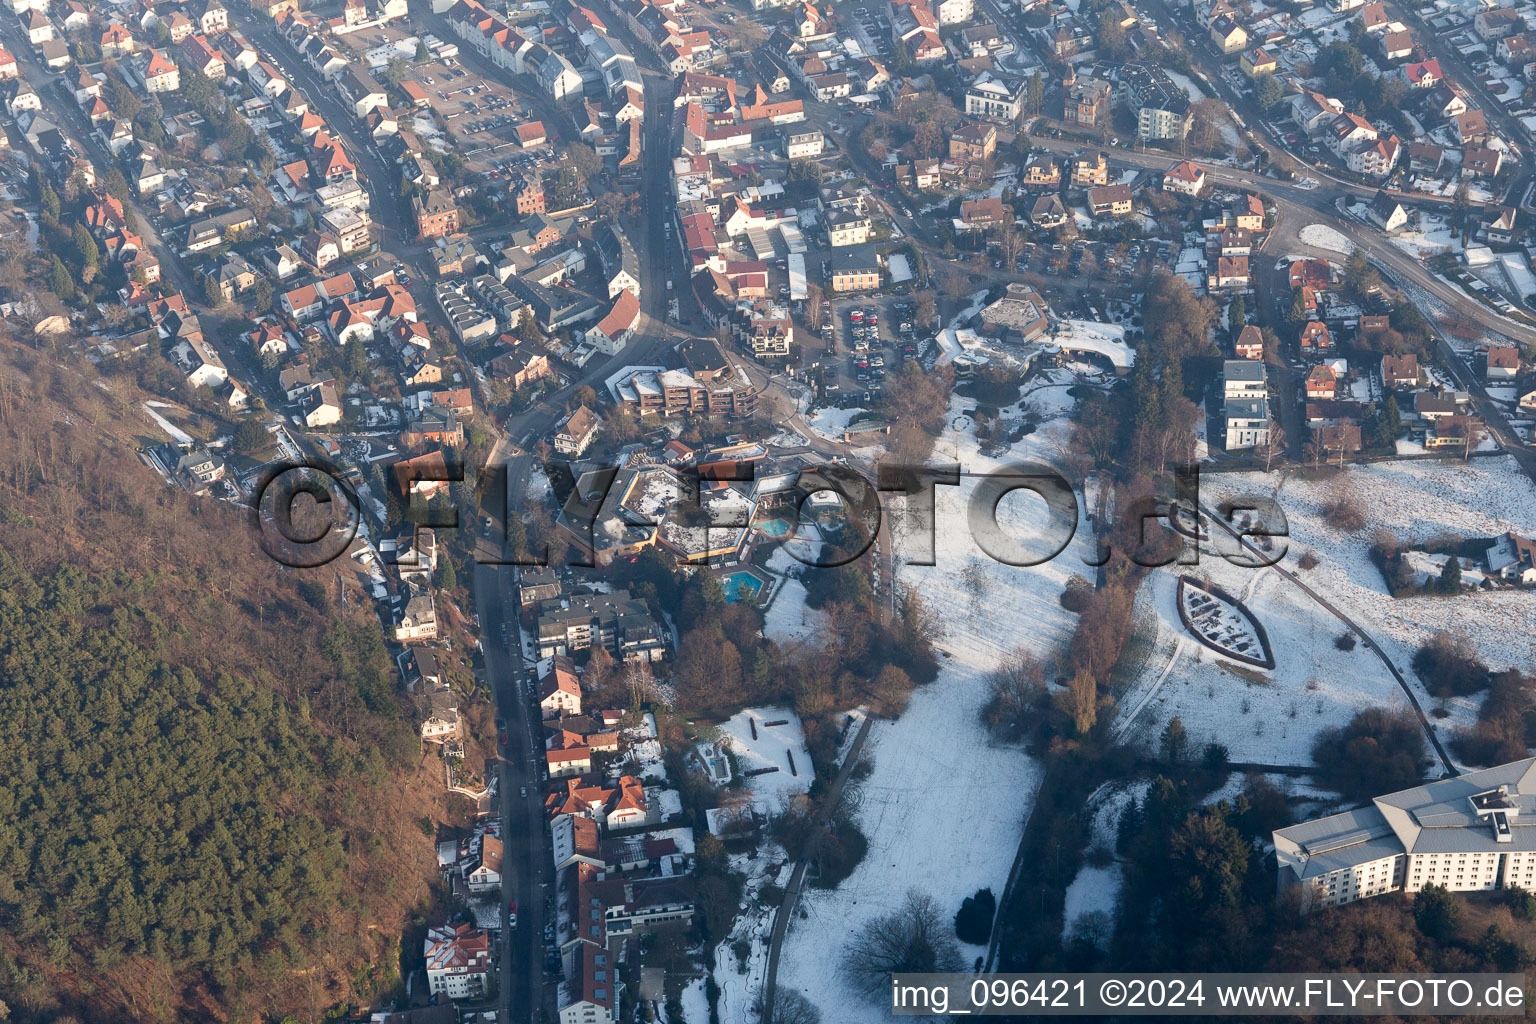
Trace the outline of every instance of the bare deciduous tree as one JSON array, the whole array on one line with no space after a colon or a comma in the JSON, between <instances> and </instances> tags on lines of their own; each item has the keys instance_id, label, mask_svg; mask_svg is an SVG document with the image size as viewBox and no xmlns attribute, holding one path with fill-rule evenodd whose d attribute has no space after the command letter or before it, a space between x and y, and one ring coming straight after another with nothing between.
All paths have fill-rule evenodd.
<instances>
[{"instance_id":1,"label":"bare deciduous tree","mask_svg":"<svg viewBox=\"0 0 1536 1024\"><path fill-rule=\"evenodd\" d=\"M988 589L988 581L985 569L979 559L972 557L967 562L960 574L961 584L970 597L971 608L974 613L979 610L981 602Z\"/></svg>"},{"instance_id":2,"label":"bare deciduous tree","mask_svg":"<svg viewBox=\"0 0 1536 1024\"><path fill-rule=\"evenodd\" d=\"M1275 461L1283 457L1285 451L1286 439L1283 427L1276 421L1271 424L1267 443L1259 447L1257 454L1263 459L1265 472L1270 472Z\"/></svg>"},{"instance_id":3,"label":"bare deciduous tree","mask_svg":"<svg viewBox=\"0 0 1536 1024\"><path fill-rule=\"evenodd\" d=\"M800 990L776 988L774 995L771 1019L764 1020L764 1024L821 1024L822 1016L820 1010ZM758 1016L762 1018L762 1006L760 997L758 1011Z\"/></svg>"},{"instance_id":4,"label":"bare deciduous tree","mask_svg":"<svg viewBox=\"0 0 1536 1024\"><path fill-rule=\"evenodd\" d=\"M931 895L914 889L908 891L899 909L870 921L849 943L843 966L846 975L855 988L872 998L883 998L889 986L891 973L921 973L958 971L963 960L949 923Z\"/></svg>"}]
</instances>

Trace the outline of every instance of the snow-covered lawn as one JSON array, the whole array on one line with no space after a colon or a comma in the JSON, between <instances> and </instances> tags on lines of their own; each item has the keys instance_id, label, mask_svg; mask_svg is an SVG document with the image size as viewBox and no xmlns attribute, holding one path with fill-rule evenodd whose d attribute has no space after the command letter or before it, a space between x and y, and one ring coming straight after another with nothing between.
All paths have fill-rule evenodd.
<instances>
[{"instance_id":1,"label":"snow-covered lawn","mask_svg":"<svg viewBox=\"0 0 1536 1024\"><path fill-rule=\"evenodd\" d=\"M1447 251L1461 252L1462 248L1459 235L1444 219L1426 213L1420 215L1419 229L1401 232L1392 238L1395 245L1422 259Z\"/></svg>"},{"instance_id":2,"label":"snow-covered lawn","mask_svg":"<svg viewBox=\"0 0 1536 1024\"><path fill-rule=\"evenodd\" d=\"M1459 597L1391 598L1368 552L1377 527L1420 542L1445 531L1475 537L1536 530L1536 491L1507 456L1456 462L1381 463L1349 469L1344 476L1370 524L1353 535L1329 527L1320 512L1335 483L1288 479L1277 496L1289 525L1289 549L1283 564L1371 633L1428 707L1443 706L1449 716L1431 721L1444 740L1475 722L1477 701L1462 699L1441 702L1428 695L1410 668L1414 650L1440 629L1467 637L1491 668L1536 663L1536 603L1519 591L1469 592ZM1172 571L1158 570L1138 597L1138 618L1156 631L1151 651L1139 675L1121 699L1122 729L1152 747L1171 718L1179 715L1195 749L1207 742L1225 743L1233 760L1308 765L1312 740L1321 729L1342 723L1363 707L1404 707L1408 702L1380 660L1361 645L1346 653L1333 644L1343 628L1336 618L1273 570L1245 570L1205 554L1198 571L1243 600L1268 631L1278 667L1270 674L1226 667L1219 655L1179 639ZM1225 474L1203 480L1202 500L1213 505L1227 495L1274 492L1276 476ZM1309 550L1320 560L1312 570L1299 570L1296 562Z\"/></svg>"},{"instance_id":3,"label":"snow-covered lawn","mask_svg":"<svg viewBox=\"0 0 1536 1024\"><path fill-rule=\"evenodd\" d=\"M1342 606L1374 623L1405 645L1415 648L1437 629L1466 634L1493 668L1536 664L1536 606L1527 593L1509 590L1470 594L1455 600L1427 599L1380 601L1371 595L1386 592L1379 574L1366 558L1374 529L1385 526L1399 537L1422 542L1445 532L1487 538L1512 530L1527 536L1536 534L1536 489L1509 455L1461 461L1380 463L1351 469L1347 476L1370 525L1361 534L1347 535L1328 527L1318 512L1332 485L1292 479L1281 490L1280 501L1289 521L1293 546L1303 543L1317 552L1323 563L1308 576L1322 576L1331 584L1340 584L1337 571L1329 573L1330 563L1351 569L1357 564L1370 569L1351 580L1354 585L1342 591Z\"/></svg>"},{"instance_id":4,"label":"snow-covered lawn","mask_svg":"<svg viewBox=\"0 0 1536 1024\"><path fill-rule=\"evenodd\" d=\"M853 419L858 416L867 414L868 410L858 407L841 408L834 406L827 406L819 409L811 416L806 419L807 424L817 433L830 440L841 441L844 433Z\"/></svg>"},{"instance_id":5,"label":"snow-covered lawn","mask_svg":"<svg viewBox=\"0 0 1536 1024\"><path fill-rule=\"evenodd\" d=\"M145 402L143 406L146 413L166 434L179 443L191 445L196 443L194 438L178 427L157 411L157 408L174 408L163 403L153 402Z\"/></svg>"},{"instance_id":6,"label":"snow-covered lawn","mask_svg":"<svg viewBox=\"0 0 1536 1024\"><path fill-rule=\"evenodd\" d=\"M1314 224L1302 227L1298 233L1298 237L1304 244L1331 251L1346 254L1354 249L1353 243L1341 233L1328 225Z\"/></svg>"},{"instance_id":7,"label":"snow-covered lawn","mask_svg":"<svg viewBox=\"0 0 1536 1024\"><path fill-rule=\"evenodd\" d=\"M683 1013L683 1022L669 1022L669 1024L709 1024L709 1006L705 990L706 980L701 976L684 988L681 998Z\"/></svg>"},{"instance_id":8,"label":"snow-covered lawn","mask_svg":"<svg viewBox=\"0 0 1536 1024\"><path fill-rule=\"evenodd\" d=\"M1205 93L1193 79L1181 73L1164 68L1165 72L1173 82L1185 91L1191 103L1198 103L1206 98Z\"/></svg>"},{"instance_id":9,"label":"snow-covered lawn","mask_svg":"<svg viewBox=\"0 0 1536 1024\"><path fill-rule=\"evenodd\" d=\"M797 640L808 640L816 634L822 623L822 613L806 606L806 588L795 574L805 568L784 546L777 546L765 565L768 570L780 574L781 579L765 615L764 635L781 643Z\"/></svg>"},{"instance_id":10,"label":"snow-covered lawn","mask_svg":"<svg viewBox=\"0 0 1536 1024\"><path fill-rule=\"evenodd\" d=\"M828 1018L845 1024L889 1020L889 1010L856 997L840 974L843 949L863 923L889 910L909 887L927 891L947 914L978 889L989 886L1000 899L1040 776L1038 765L1016 747L992 746L978 716L986 700L986 676L1005 654L1023 645L1048 662L1062 651L1075 619L1059 605L1059 596L1072 573L1088 572L1083 563L1093 544L1085 527L1060 556L1042 565L1022 569L995 562L971 539L966 508L984 473L1022 457L1061 462L1065 423L1052 419L996 460L979 453L971 420L961 411L975 402L957 397L951 404L951 425L936 447L934 459L961 463L962 486L937 488L934 566L899 564L898 583L913 588L944 628L939 679L915 692L908 710L896 721L876 721L864 749L873 769L862 785L858 821L869 841L868 855L835 891L806 890L786 938L778 978L780 988L801 990ZM998 505L999 524L1015 538L1038 537L1045 520L1044 505L1023 491ZM893 502L897 556L926 554L926 541L900 541L916 524ZM982 584L973 592L962 583L962 572L975 563ZM984 953L982 947L966 947L966 960Z\"/></svg>"}]
</instances>

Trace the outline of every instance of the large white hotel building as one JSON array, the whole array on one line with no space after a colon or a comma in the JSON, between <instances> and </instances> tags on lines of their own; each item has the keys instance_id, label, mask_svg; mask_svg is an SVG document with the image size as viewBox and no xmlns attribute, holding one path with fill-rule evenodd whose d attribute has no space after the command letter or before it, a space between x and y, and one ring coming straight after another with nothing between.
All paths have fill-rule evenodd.
<instances>
[{"instance_id":1,"label":"large white hotel building","mask_svg":"<svg viewBox=\"0 0 1536 1024\"><path fill-rule=\"evenodd\" d=\"M1298 824L1274 832L1281 892L1299 887L1305 907L1333 906L1395 891L1415 892L1433 883L1455 892L1516 887L1536 890L1536 758L1529 758L1375 798L1370 806Z\"/></svg>"}]
</instances>

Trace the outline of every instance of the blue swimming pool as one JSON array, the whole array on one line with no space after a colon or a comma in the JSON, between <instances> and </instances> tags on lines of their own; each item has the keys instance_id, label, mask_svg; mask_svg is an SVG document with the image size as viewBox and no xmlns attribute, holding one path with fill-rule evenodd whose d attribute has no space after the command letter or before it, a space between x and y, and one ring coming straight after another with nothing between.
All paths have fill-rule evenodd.
<instances>
[{"instance_id":1,"label":"blue swimming pool","mask_svg":"<svg viewBox=\"0 0 1536 1024\"><path fill-rule=\"evenodd\" d=\"M736 603L745 599L750 601L755 599L762 586L762 582L753 572L739 571L722 577L720 583L727 603Z\"/></svg>"},{"instance_id":2,"label":"blue swimming pool","mask_svg":"<svg viewBox=\"0 0 1536 1024\"><path fill-rule=\"evenodd\" d=\"M785 537L791 532L791 525L786 519L774 518L757 523L757 528L764 533L774 537Z\"/></svg>"}]
</instances>

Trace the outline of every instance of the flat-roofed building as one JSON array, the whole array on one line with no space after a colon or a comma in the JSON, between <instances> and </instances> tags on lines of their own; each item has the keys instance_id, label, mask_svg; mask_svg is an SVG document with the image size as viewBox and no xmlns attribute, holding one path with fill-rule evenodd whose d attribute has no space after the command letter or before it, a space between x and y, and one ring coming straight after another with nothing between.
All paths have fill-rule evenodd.
<instances>
[{"instance_id":1,"label":"flat-roofed building","mask_svg":"<svg viewBox=\"0 0 1536 1024\"><path fill-rule=\"evenodd\" d=\"M1397 891L1416 892L1431 884L1456 892L1536 887L1536 758L1528 758L1374 798L1369 806L1294 825L1274 832L1280 891L1299 890L1305 909L1336 905Z\"/></svg>"}]
</instances>

